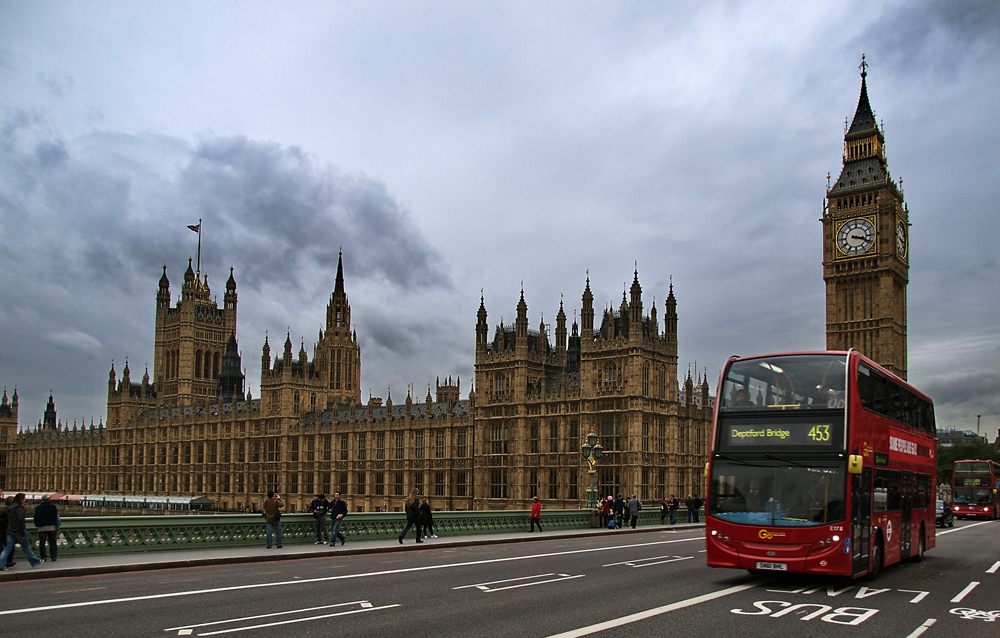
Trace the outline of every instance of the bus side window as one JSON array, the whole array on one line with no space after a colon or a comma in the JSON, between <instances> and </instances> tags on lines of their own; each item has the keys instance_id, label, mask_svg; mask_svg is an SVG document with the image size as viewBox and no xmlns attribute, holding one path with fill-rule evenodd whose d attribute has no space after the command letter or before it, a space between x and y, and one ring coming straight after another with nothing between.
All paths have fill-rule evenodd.
<instances>
[{"instance_id":1,"label":"bus side window","mask_svg":"<svg viewBox=\"0 0 1000 638\"><path fill-rule=\"evenodd\" d=\"M876 470L874 478L874 490L873 513L883 513L887 511L887 493L888 479L886 470Z\"/></svg>"},{"instance_id":2,"label":"bus side window","mask_svg":"<svg viewBox=\"0 0 1000 638\"><path fill-rule=\"evenodd\" d=\"M887 507L888 511L898 511L901 507L900 476L900 472L895 470L888 470Z\"/></svg>"},{"instance_id":3,"label":"bus side window","mask_svg":"<svg viewBox=\"0 0 1000 638\"><path fill-rule=\"evenodd\" d=\"M931 501L930 497L931 487L930 475L919 473L916 476L916 497L914 507L919 508L924 508L929 506Z\"/></svg>"}]
</instances>

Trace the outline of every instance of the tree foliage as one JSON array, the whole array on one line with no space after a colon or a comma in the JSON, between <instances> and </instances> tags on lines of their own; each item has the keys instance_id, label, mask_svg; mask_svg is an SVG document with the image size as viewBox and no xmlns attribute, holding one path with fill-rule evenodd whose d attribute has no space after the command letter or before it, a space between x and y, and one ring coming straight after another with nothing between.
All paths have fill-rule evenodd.
<instances>
[{"instance_id":1,"label":"tree foliage","mask_svg":"<svg viewBox=\"0 0 1000 638\"><path fill-rule=\"evenodd\" d=\"M961 460L992 460L1000 463L1000 450L991 444L979 442L963 442L948 446L938 445L938 484L951 484L954 462Z\"/></svg>"}]
</instances>

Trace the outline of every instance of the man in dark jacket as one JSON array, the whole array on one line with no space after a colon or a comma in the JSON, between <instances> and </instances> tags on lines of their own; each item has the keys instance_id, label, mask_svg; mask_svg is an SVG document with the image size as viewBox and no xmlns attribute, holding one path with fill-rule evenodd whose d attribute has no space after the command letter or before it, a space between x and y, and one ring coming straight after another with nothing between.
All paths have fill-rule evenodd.
<instances>
[{"instance_id":1,"label":"man in dark jacket","mask_svg":"<svg viewBox=\"0 0 1000 638\"><path fill-rule=\"evenodd\" d=\"M325 544L329 539L329 533L327 529L327 521L326 517L330 507L330 503L326 498L324 494L319 494L308 506L308 510L313 513L316 523L316 532L317 540L315 544Z\"/></svg>"},{"instance_id":2,"label":"man in dark jacket","mask_svg":"<svg viewBox=\"0 0 1000 638\"><path fill-rule=\"evenodd\" d=\"M334 546L338 538L341 542L342 547L345 543L347 538L339 531L340 526L348 512L348 508L345 501L342 500L339 493L334 493L334 499L330 505L330 513L332 521L332 532L330 544Z\"/></svg>"},{"instance_id":3,"label":"man in dark jacket","mask_svg":"<svg viewBox=\"0 0 1000 638\"><path fill-rule=\"evenodd\" d=\"M624 522L623 517L626 503L621 493L618 493L613 504L613 512L619 528L624 528Z\"/></svg>"},{"instance_id":4,"label":"man in dark jacket","mask_svg":"<svg viewBox=\"0 0 1000 638\"><path fill-rule=\"evenodd\" d=\"M46 543L53 562L57 561L57 546L58 530L60 526L60 519L56 505L50 501L50 495L45 494L42 498L42 502L34 509L33 521L39 536L39 550L41 560L46 560Z\"/></svg>"},{"instance_id":5,"label":"man in dark jacket","mask_svg":"<svg viewBox=\"0 0 1000 638\"><path fill-rule=\"evenodd\" d=\"M3 565L2 570L7 570L6 562L16 544L19 544L30 562L32 567L36 567L44 562L33 553L25 524L26 515L23 505L25 498L25 493L17 493L14 498L14 502L7 509L7 529L6 544L3 551L0 555L0 565Z\"/></svg>"}]
</instances>

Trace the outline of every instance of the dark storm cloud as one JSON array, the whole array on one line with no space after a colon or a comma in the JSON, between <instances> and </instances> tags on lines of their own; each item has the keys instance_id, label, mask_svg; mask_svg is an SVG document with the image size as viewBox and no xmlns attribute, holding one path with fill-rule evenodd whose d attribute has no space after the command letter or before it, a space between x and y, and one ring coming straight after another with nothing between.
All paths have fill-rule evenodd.
<instances>
[{"instance_id":1,"label":"dark storm cloud","mask_svg":"<svg viewBox=\"0 0 1000 638\"><path fill-rule=\"evenodd\" d=\"M181 173L178 189L195 224L194 216L206 219L206 232L214 232L221 226L222 236L214 241L226 254L226 242L235 240L241 258L242 277L254 285L265 280L295 285L304 268L336 269L339 248L348 252L360 278L378 278L401 288L447 287L451 284L438 255L432 250L385 185L364 176L348 174L335 168L318 169L301 149L234 137L205 139L195 148L190 162Z\"/></svg>"},{"instance_id":2,"label":"dark storm cloud","mask_svg":"<svg viewBox=\"0 0 1000 638\"><path fill-rule=\"evenodd\" d=\"M43 405L44 397L24 387L59 387L77 397L86 397L92 414L102 413L100 397L109 362L130 356L136 375L151 355L152 297L162 264L167 263L174 296L180 291L185 256L196 254L197 236L185 227L204 219L202 271L210 273L214 295L220 295L232 264L242 296L266 289L267 303L241 311L242 325L268 327L270 319L261 320L261 312L289 319L289 309L301 310L333 290L339 248L343 247L350 284L414 294L453 286L441 260L385 185L365 176L317 164L299 148L238 137L205 137L195 144L155 133L92 132L73 139L61 139L41 111L9 111L0 125L0 255L3 343L0 353L0 379L21 385L25 406ZM410 352L414 347L403 332L393 332L386 321L375 342L390 351ZM57 379L68 368L73 379ZM247 334L252 344L259 335Z\"/></svg>"},{"instance_id":3,"label":"dark storm cloud","mask_svg":"<svg viewBox=\"0 0 1000 638\"><path fill-rule=\"evenodd\" d=\"M954 71L959 62L983 49L996 50L1000 45L1000 4L993 0L972 0L957 2L950 0L922 0L917 2L905 3L885 12L878 20L869 25L858 40L862 42L870 41L875 45L871 52L880 54L897 69Z\"/></svg>"}]
</instances>

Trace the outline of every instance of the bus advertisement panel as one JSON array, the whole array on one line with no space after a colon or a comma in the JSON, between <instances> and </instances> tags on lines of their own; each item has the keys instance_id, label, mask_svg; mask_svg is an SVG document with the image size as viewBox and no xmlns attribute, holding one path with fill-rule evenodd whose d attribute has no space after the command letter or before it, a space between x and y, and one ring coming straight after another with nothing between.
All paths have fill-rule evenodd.
<instances>
[{"instance_id":1,"label":"bus advertisement panel","mask_svg":"<svg viewBox=\"0 0 1000 638\"><path fill-rule=\"evenodd\" d=\"M1000 517L1000 465L990 460L964 460L953 463L952 506L955 518L981 518L991 520Z\"/></svg>"},{"instance_id":2,"label":"bus advertisement panel","mask_svg":"<svg viewBox=\"0 0 1000 638\"><path fill-rule=\"evenodd\" d=\"M882 566L907 558L919 559L925 550L934 546L935 520L933 492L936 476L936 438L932 401L854 350L847 352L792 353L729 359L720 377L708 466L707 559L709 566L853 576L876 575Z\"/></svg>"}]
</instances>

